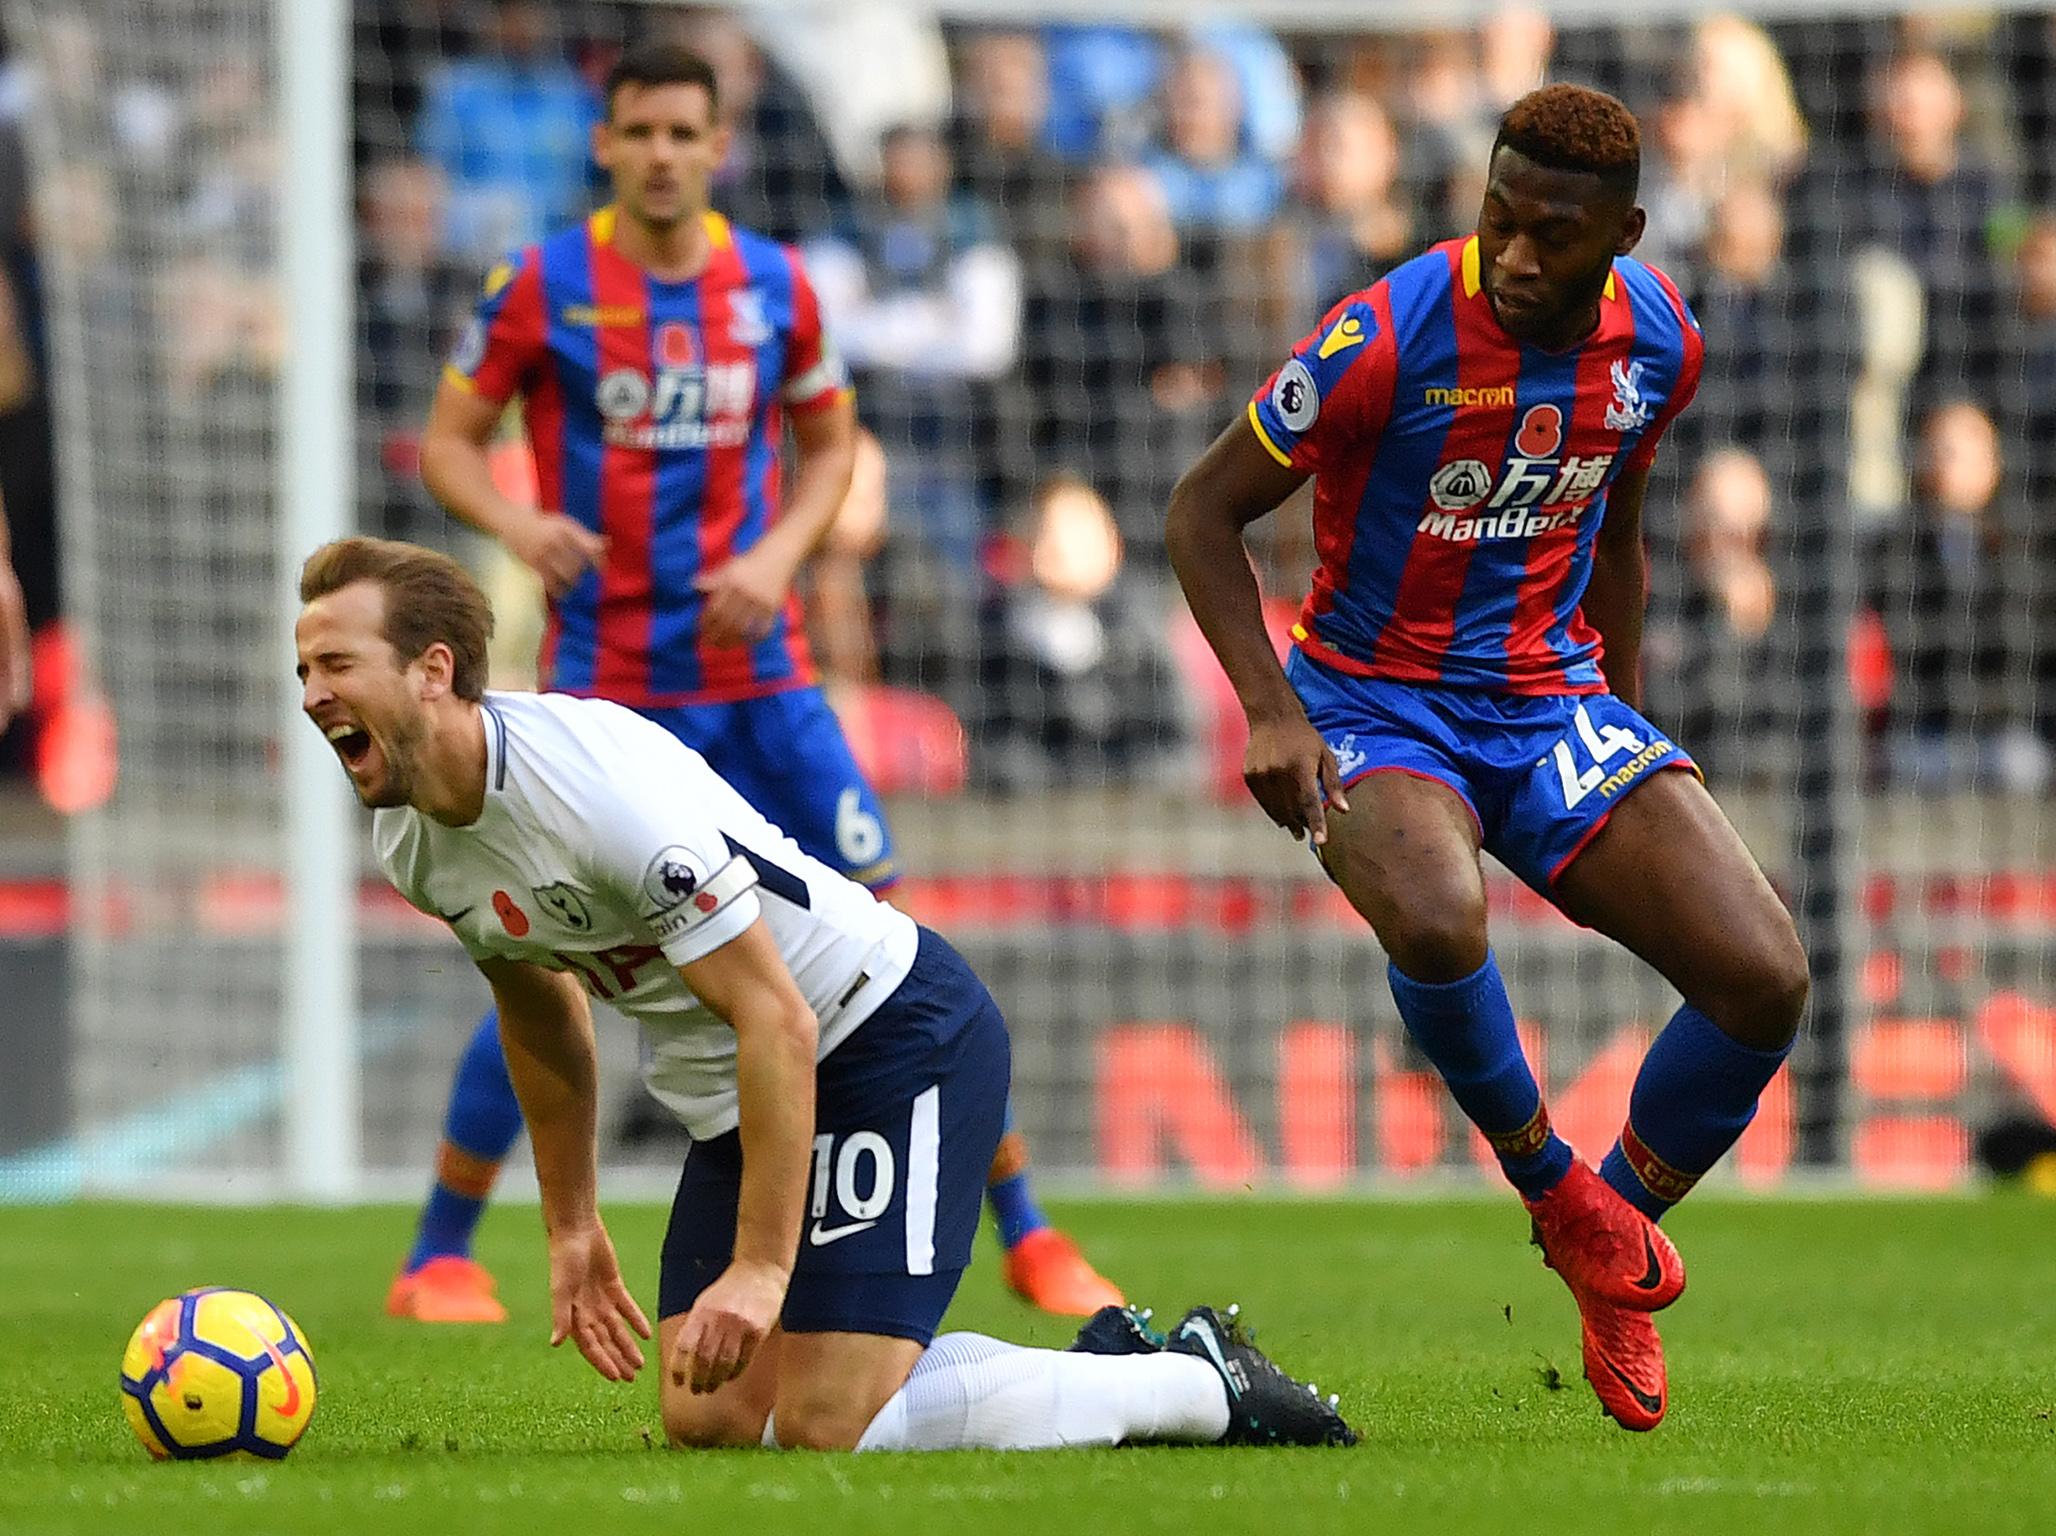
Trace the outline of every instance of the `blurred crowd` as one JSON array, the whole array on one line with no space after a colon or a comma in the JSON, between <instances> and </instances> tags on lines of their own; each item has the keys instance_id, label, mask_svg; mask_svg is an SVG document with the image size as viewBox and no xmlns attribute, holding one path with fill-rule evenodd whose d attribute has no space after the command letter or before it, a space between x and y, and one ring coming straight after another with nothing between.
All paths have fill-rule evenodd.
<instances>
[{"instance_id":1,"label":"blurred crowd","mask_svg":"<svg viewBox=\"0 0 2056 1536\"><path fill-rule=\"evenodd\" d=\"M2021 14L1554 28L1539 10L1506 8L1471 30L1287 33L1222 20L1170 33L1110 23L945 26L879 0L809 12L530 0L358 0L354 82L362 513L374 530L446 543L451 535L416 483L413 438L481 273L502 253L582 213L602 193L586 150L601 79L625 36L672 35L714 62L736 138L716 199L735 218L802 247L876 442L816 578L817 650L838 693L961 723L967 782L998 790L1166 780L1232 788L1236 722L1180 620L1160 541L1170 484L1326 306L1434 242L1471 229L1498 114L1544 78L1579 79L1619 93L1644 121L1645 257L1670 271L1695 307L1709 342L1699 402L1671 435L1652 492L1647 705L1717 777L1789 782L1807 698L1843 686L1872 783L2040 791L2056 759L2056 628L2037 609L2056 594L2056 19ZM57 608L39 276L58 256L79 274L109 379L145 378L166 400L161 453L205 484L224 455L261 448L284 333L273 255L281 175L259 53L229 49L197 68L116 75L90 26L52 19L0 74L0 227L26 384L0 389L0 477L41 621ZM1304 504L1253 530L1261 577L1282 615L1313 560ZM55 116L96 150L23 171L20 133ZM138 251L126 208L173 209L173 242Z\"/></svg>"}]
</instances>

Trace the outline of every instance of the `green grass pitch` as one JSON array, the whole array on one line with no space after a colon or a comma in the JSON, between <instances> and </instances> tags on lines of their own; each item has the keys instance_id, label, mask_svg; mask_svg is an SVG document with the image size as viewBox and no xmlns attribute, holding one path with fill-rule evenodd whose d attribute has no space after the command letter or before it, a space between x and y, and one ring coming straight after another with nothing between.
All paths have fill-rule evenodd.
<instances>
[{"instance_id":1,"label":"green grass pitch","mask_svg":"<svg viewBox=\"0 0 2056 1536\"><path fill-rule=\"evenodd\" d=\"M513 1205L488 1217L481 1254L498 1268L515 1317L504 1329L427 1329L383 1317L382 1293L409 1214L393 1208L333 1212L90 1205L0 1213L0 1532L219 1530L301 1533L816 1530L844 1536L926 1530L1109 1532L1496 1531L1995 1532L2056 1530L2056 1208L2021 1197L1949 1202L1699 1202L1670 1222L1690 1265L1691 1290L1663 1320L1673 1373L1671 1420L1652 1436L1628 1436L1604 1421L1581 1378L1572 1303L1525 1242L1526 1222L1512 1200L1412 1204L1249 1199L1067 1205L1061 1213L1111 1272L1164 1312L1200 1299L1242 1301L1263 1342L1293 1370L1341 1393L1366 1442L1346 1453L1197 1449L866 1457L667 1452L658 1446L655 1379L610 1387L569 1351L549 1352L536 1211ZM127 1332L159 1296L203 1282L258 1288L288 1307L310 1334L321 1375L320 1405L307 1437L286 1464L150 1464L120 1418L115 1376ZM1070 1331L1003 1296L989 1248L968 1275L949 1324L1056 1346ZM624 1206L610 1220L640 1295L651 1299L662 1209Z\"/></svg>"}]
</instances>

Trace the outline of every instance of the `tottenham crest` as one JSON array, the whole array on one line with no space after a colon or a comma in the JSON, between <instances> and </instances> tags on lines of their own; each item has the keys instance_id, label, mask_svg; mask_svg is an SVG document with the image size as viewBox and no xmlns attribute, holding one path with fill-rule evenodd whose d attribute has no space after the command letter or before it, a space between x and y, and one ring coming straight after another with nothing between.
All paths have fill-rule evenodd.
<instances>
[{"instance_id":1,"label":"tottenham crest","mask_svg":"<svg viewBox=\"0 0 2056 1536\"><path fill-rule=\"evenodd\" d=\"M532 889L532 893L538 904L566 929L574 933L587 933L593 929L594 920L582 893L564 881Z\"/></svg>"}]
</instances>

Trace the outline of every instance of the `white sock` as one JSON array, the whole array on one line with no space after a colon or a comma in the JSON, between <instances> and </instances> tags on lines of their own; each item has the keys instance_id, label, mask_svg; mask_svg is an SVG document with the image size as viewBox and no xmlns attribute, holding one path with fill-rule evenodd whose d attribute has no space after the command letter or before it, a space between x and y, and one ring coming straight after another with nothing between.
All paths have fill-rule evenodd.
<instances>
[{"instance_id":1,"label":"white sock","mask_svg":"<svg viewBox=\"0 0 2056 1536\"><path fill-rule=\"evenodd\" d=\"M1229 1418L1226 1390L1215 1367L1194 1356L1167 1353L1110 1356L1027 1348L975 1333L952 1333L937 1339L915 1365L904 1386L878 1413L857 1445L857 1450L1032 1449L1136 1443L1213 1443L1226 1434Z\"/></svg>"}]
</instances>

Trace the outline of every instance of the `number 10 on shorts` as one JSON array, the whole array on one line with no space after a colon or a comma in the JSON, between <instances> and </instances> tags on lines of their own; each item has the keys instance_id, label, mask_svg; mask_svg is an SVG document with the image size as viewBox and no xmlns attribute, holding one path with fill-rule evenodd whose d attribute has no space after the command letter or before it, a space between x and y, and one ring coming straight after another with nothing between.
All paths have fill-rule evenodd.
<instances>
[{"instance_id":1,"label":"number 10 on shorts","mask_svg":"<svg viewBox=\"0 0 2056 1536\"><path fill-rule=\"evenodd\" d=\"M1576 705L1574 716L1575 735L1589 759L1589 764L1580 769L1569 734L1554 743L1552 755L1561 784L1566 809L1575 807L1605 779L1608 771L1604 765L1623 753L1639 753L1645 744L1634 732L1613 723L1596 728L1583 703Z\"/></svg>"},{"instance_id":2,"label":"number 10 on shorts","mask_svg":"<svg viewBox=\"0 0 2056 1536\"><path fill-rule=\"evenodd\" d=\"M891 1202L897 1178L892 1148L884 1136L864 1129L838 1138L832 1133L818 1133L814 1139L810 1242L819 1247L875 1224ZM840 1211L849 1219L849 1224L832 1228L822 1225L828 1214L831 1185Z\"/></svg>"}]
</instances>

